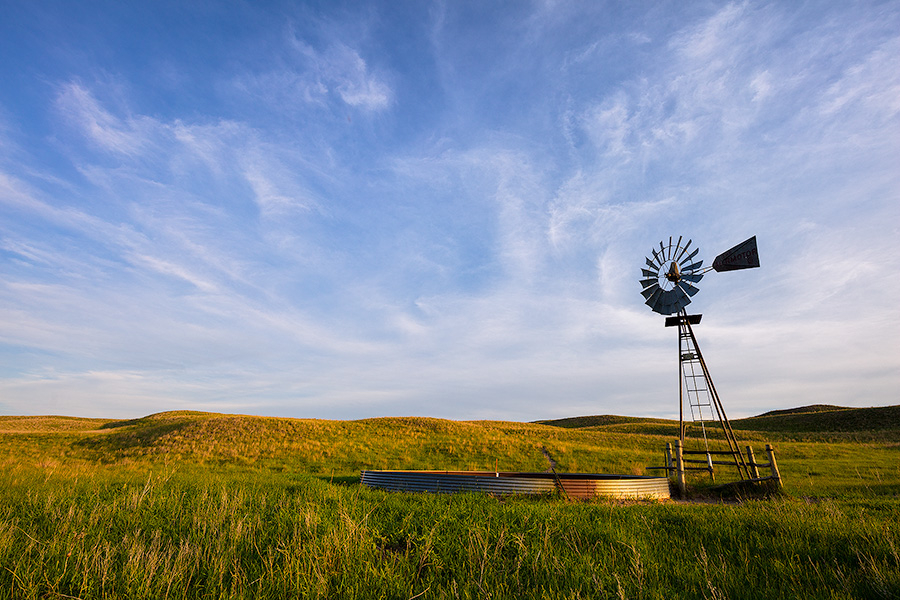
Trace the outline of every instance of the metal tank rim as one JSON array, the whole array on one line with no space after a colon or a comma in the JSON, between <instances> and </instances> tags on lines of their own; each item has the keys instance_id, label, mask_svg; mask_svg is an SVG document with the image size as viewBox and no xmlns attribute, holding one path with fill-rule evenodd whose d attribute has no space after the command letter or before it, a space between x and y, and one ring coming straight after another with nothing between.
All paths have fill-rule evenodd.
<instances>
[{"instance_id":1,"label":"metal tank rim","mask_svg":"<svg viewBox=\"0 0 900 600\"><path fill-rule=\"evenodd\" d=\"M362 470L361 483L367 487L392 491L445 493L481 492L496 495L519 494L546 494L560 489L571 498L587 499L602 497L621 499L670 499L669 480L665 477L617 474L532 472L489 471L414 470Z\"/></svg>"}]
</instances>

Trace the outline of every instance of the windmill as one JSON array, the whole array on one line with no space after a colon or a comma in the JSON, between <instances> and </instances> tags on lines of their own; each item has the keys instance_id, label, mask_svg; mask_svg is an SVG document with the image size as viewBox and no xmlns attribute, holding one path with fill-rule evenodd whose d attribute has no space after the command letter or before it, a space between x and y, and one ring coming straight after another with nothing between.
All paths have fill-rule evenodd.
<instances>
[{"instance_id":1,"label":"windmill","mask_svg":"<svg viewBox=\"0 0 900 600\"><path fill-rule=\"evenodd\" d=\"M703 260L698 260L699 248L691 248L692 239L683 244L681 235L675 243L670 236L667 244L663 241L645 258L646 268L641 269L642 277L640 281L645 302L654 312L667 316L665 327L677 326L679 330L679 442L684 448L686 427L685 416L685 399L690 410L691 422L700 428L704 450L688 453L705 455L705 460L688 461L707 465L694 469L707 471L714 478L713 464L734 465L742 479L751 479L751 474L740 450L691 326L699 324L702 314L688 315L685 308L700 289L695 285L711 270L721 272L759 267L756 237L752 237L717 256L711 266L703 267ZM711 451L707 428L714 427L718 423L728 447L728 451ZM725 461L714 460L712 455L724 455L731 458Z\"/></svg>"}]
</instances>

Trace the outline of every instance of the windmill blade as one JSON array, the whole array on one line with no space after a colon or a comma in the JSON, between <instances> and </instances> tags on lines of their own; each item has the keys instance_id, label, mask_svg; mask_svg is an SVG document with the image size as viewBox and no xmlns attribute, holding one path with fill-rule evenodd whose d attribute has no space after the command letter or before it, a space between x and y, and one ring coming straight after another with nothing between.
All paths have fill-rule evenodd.
<instances>
[{"instance_id":1,"label":"windmill blade","mask_svg":"<svg viewBox=\"0 0 900 600\"><path fill-rule=\"evenodd\" d=\"M689 304L691 303L690 297L685 296L683 300L679 302L675 307L674 305L672 312L668 314L676 313L680 311Z\"/></svg>"},{"instance_id":2,"label":"windmill blade","mask_svg":"<svg viewBox=\"0 0 900 600\"><path fill-rule=\"evenodd\" d=\"M681 275L681 279L695 283L699 282L703 278L703 274L700 273L696 274L690 273L684 274Z\"/></svg>"},{"instance_id":3,"label":"windmill blade","mask_svg":"<svg viewBox=\"0 0 900 600\"><path fill-rule=\"evenodd\" d=\"M678 312L688 303L673 303L658 307L660 309L655 312L665 315L670 315Z\"/></svg>"},{"instance_id":4,"label":"windmill blade","mask_svg":"<svg viewBox=\"0 0 900 600\"><path fill-rule=\"evenodd\" d=\"M682 260L681 260L679 264L683 265L691 260L695 256L696 256L699 251L699 248L697 248L687 256ZM682 269L685 270L687 269Z\"/></svg>"},{"instance_id":5,"label":"windmill blade","mask_svg":"<svg viewBox=\"0 0 900 600\"><path fill-rule=\"evenodd\" d=\"M690 296L695 295L700 289L696 287L687 282L682 280L677 284L680 289Z\"/></svg>"},{"instance_id":6,"label":"windmill blade","mask_svg":"<svg viewBox=\"0 0 900 600\"><path fill-rule=\"evenodd\" d=\"M714 261L713 265L713 269L719 272L751 268L755 268L760 266L756 239L756 235L717 256Z\"/></svg>"},{"instance_id":7,"label":"windmill blade","mask_svg":"<svg viewBox=\"0 0 900 600\"><path fill-rule=\"evenodd\" d=\"M670 260L673 253L672 236L670 236L669 241L669 243L667 247L668 252L667 253L667 261Z\"/></svg>"},{"instance_id":8,"label":"windmill blade","mask_svg":"<svg viewBox=\"0 0 900 600\"><path fill-rule=\"evenodd\" d=\"M687 243L681 250L681 251L675 259L678 262L691 245L692 241L690 238Z\"/></svg>"},{"instance_id":9,"label":"windmill blade","mask_svg":"<svg viewBox=\"0 0 900 600\"><path fill-rule=\"evenodd\" d=\"M660 267L662 267L663 266L665 261L658 255L656 250L654 248L652 251L654 259L656 260Z\"/></svg>"},{"instance_id":10,"label":"windmill blade","mask_svg":"<svg viewBox=\"0 0 900 600\"><path fill-rule=\"evenodd\" d=\"M658 279L655 277L654 277L646 279L640 280L641 285L645 288L654 285L658 285Z\"/></svg>"},{"instance_id":11,"label":"windmill blade","mask_svg":"<svg viewBox=\"0 0 900 600\"><path fill-rule=\"evenodd\" d=\"M647 265L658 272L660 265L658 265L651 261L649 257L647 257L646 259L645 257L646 263Z\"/></svg>"},{"instance_id":12,"label":"windmill blade","mask_svg":"<svg viewBox=\"0 0 900 600\"><path fill-rule=\"evenodd\" d=\"M648 300L647 303L655 312L660 312L666 308L669 303L669 291L662 291L662 293Z\"/></svg>"},{"instance_id":13,"label":"windmill blade","mask_svg":"<svg viewBox=\"0 0 900 600\"><path fill-rule=\"evenodd\" d=\"M670 314L669 302L664 298L657 298L653 304L650 304L651 309L655 312L662 314Z\"/></svg>"},{"instance_id":14,"label":"windmill blade","mask_svg":"<svg viewBox=\"0 0 900 600\"><path fill-rule=\"evenodd\" d=\"M688 266L682 268L682 273L688 272L688 273L695 270L700 268L703 264L703 260L701 260Z\"/></svg>"},{"instance_id":15,"label":"windmill blade","mask_svg":"<svg viewBox=\"0 0 900 600\"><path fill-rule=\"evenodd\" d=\"M669 296L663 301L658 302L654 310L660 314L669 315L678 312L685 306L690 303L690 298L685 295L675 297Z\"/></svg>"},{"instance_id":16,"label":"windmill blade","mask_svg":"<svg viewBox=\"0 0 900 600\"><path fill-rule=\"evenodd\" d=\"M652 271L645 269L641 269L641 272L644 277L652 277L654 278L658 276L658 271Z\"/></svg>"},{"instance_id":17,"label":"windmill blade","mask_svg":"<svg viewBox=\"0 0 900 600\"><path fill-rule=\"evenodd\" d=\"M654 311L663 314L671 314L678 311L690 302L690 298L685 291L677 287L663 292L651 306Z\"/></svg>"},{"instance_id":18,"label":"windmill blade","mask_svg":"<svg viewBox=\"0 0 900 600\"><path fill-rule=\"evenodd\" d=\"M645 303L652 308L658 302L659 298L663 293L662 289L657 287L657 288L647 299Z\"/></svg>"},{"instance_id":19,"label":"windmill blade","mask_svg":"<svg viewBox=\"0 0 900 600\"><path fill-rule=\"evenodd\" d=\"M649 287L644 289L641 293L643 297L648 299L658 290L663 290L658 284L654 284Z\"/></svg>"},{"instance_id":20,"label":"windmill blade","mask_svg":"<svg viewBox=\"0 0 900 600\"><path fill-rule=\"evenodd\" d=\"M669 314L676 312L691 302L691 300L687 293L678 287L676 287L670 290L672 298L670 306L671 311Z\"/></svg>"},{"instance_id":21,"label":"windmill blade","mask_svg":"<svg viewBox=\"0 0 900 600\"><path fill-rule=\"evenodd\" d=\"M669 304L663 302L663 299L659 299L650 307L656 312L662 314L671 314L671 309Z\"/></svg>"}]
</instances>

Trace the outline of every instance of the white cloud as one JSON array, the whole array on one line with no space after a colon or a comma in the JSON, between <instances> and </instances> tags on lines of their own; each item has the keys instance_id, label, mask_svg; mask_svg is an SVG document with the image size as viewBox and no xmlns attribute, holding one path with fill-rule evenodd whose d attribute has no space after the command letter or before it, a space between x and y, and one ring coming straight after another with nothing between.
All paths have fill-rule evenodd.
<instances>
[{"instance_id":1,"label":"white cloud","mask_svg":"<svg viewBox=\"0 0 900 600\"><path fill-rule=\"evenodd\" d=\"M601 149L607 155L613 158L627 160L631 154L631 148L633 144L628 102L623 94L618 94L613 98L607 99L600 105L589 111L584 120L584 126L597 147Z\"/></svg>"},{"instance_id":2,"label":"white cloud","mask_svg":"<svg viewBox=\"0 0 900 600\"><path fill-rule=\"evenodd\" d=\"M192 272L183 265L176 264L153 256L142 255L138 254L130 254L129 257L132 262L139 265L144 265L155 271L164 275L169 275L183 280L198 288L201 291L208 293L213 293L217 291L217 286L212 282Z\"/></svg>"},{"instance_id":3,"label":"white cloud","mask_svg":"<svg viewBox=\"0 0 900 600\"><path fill-rule=\"evenodd\" d=\"M292 95L301 102L325 105L331 93L349 106L369 111L383 111L392 105L394 92L383 76L374 73L367 62L356 50L341 42L335 42L321 51L292 34L289 42L294 51L295 63L286 65L285 70L267 73L260 82L263 88L270 88L276 97L283 98Z\"/></svg>"},{"instance_id":4,"label":"white cloud","mask_svg":"<svg viewBox=\"0 0 900 600\"><path fill-rule=\"evenodd\" d=\"M746 12L744 6L734 3L730 3L723 7L711 17L695 26L690 27L678 35L674 36L670 43L671 47L693 60L706 63L722 60L723 56L731 53L734 49L732 45L734 35L734 31L742 28L742 18Z\"/></svg>"},{"instance_id":5,"label":"white cloud","mask_svg":"<svg viewBox=\"0 0 900 600\"><path fill-rule=\"evenodd\" d=\"M764 70L753 77L750 83L750 88L754 94L752 98L754 102L760 102L766 100L771 94L773 90L773 84L772 77L768 70Z\"/></svg>"},{"instance_id":6,"label":"white cloud","mask_svg":"<svg viewBox=\"0 0 900 600\"><path fill-rule=\"evenodd\" d=\"M103 108L86 88L79 83L71 82L63 85L57 99L57 106L70 123L101 148L117 153L132 155L140 150L142 144L141 123L135 120L119 118Z\"/></svg>"},{"instance_id":7,"label":"white cloud","mask_svg":"<svg viewBox=\"0 0 900 600\"><path fill-rule=\"evenodd\" d=\"M338 46L333 52L333 57L328 62L328 69L329 77L334 80L336 88L341 98L349 105L369 110L382 110L390 106L392 99L392 90L384 81L371 73L366 62L353 50L345 46Z\"/></svg>"},{"instance_id":8,"label":"white cloud","mask_svg":"<svg viewBox=\"0 0 900 600\"><path fill-rule=\"evenodd\" d=\"M319 210L320 203L313 199L313 195L300 184L298 174L282 163L277 152L264 147L256 147L247 150L245 155L241 160L242 174L253 191L255 201L265 216L281 216L295 211L306 212L314 209Z\"/></svg>"},{"instance_id":9,"label":"white cloud","mask_svg":"<svg viewBox=\"0 0 900 600\"><path fill-rule=\"evenodd\" d=\"M861 61L851 65L842 77L829 86L823 96L820 111L823 116L830 117L840 111L853 111L859 114L865 114L867 118L885 122L896 117L900 110L900 38L894 38L872 52Z\"/></svg>"}]
</instances>

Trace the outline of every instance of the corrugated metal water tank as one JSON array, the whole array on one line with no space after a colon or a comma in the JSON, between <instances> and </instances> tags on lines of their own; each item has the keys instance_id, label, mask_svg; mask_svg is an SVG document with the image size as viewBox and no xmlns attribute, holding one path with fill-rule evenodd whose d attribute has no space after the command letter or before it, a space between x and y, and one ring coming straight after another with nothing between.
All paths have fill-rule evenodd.
<instances>
[{"instance_id":1,"label":"corrugated metal water tank","mask_svg":"<svg viewBox=\"0 0 900 600\"><path fill-rule=\"evenodd\" d=\"M544 494L558 489L558 481L568 497L583 499L605 497L621 499L629 498L670 499L668 478L662 477L607 474L512 472L475 471L361 471L361 483L369 487L394 491L443 493L478 492L496 495L515 494Z\"/></svg>"}]
</instances>

